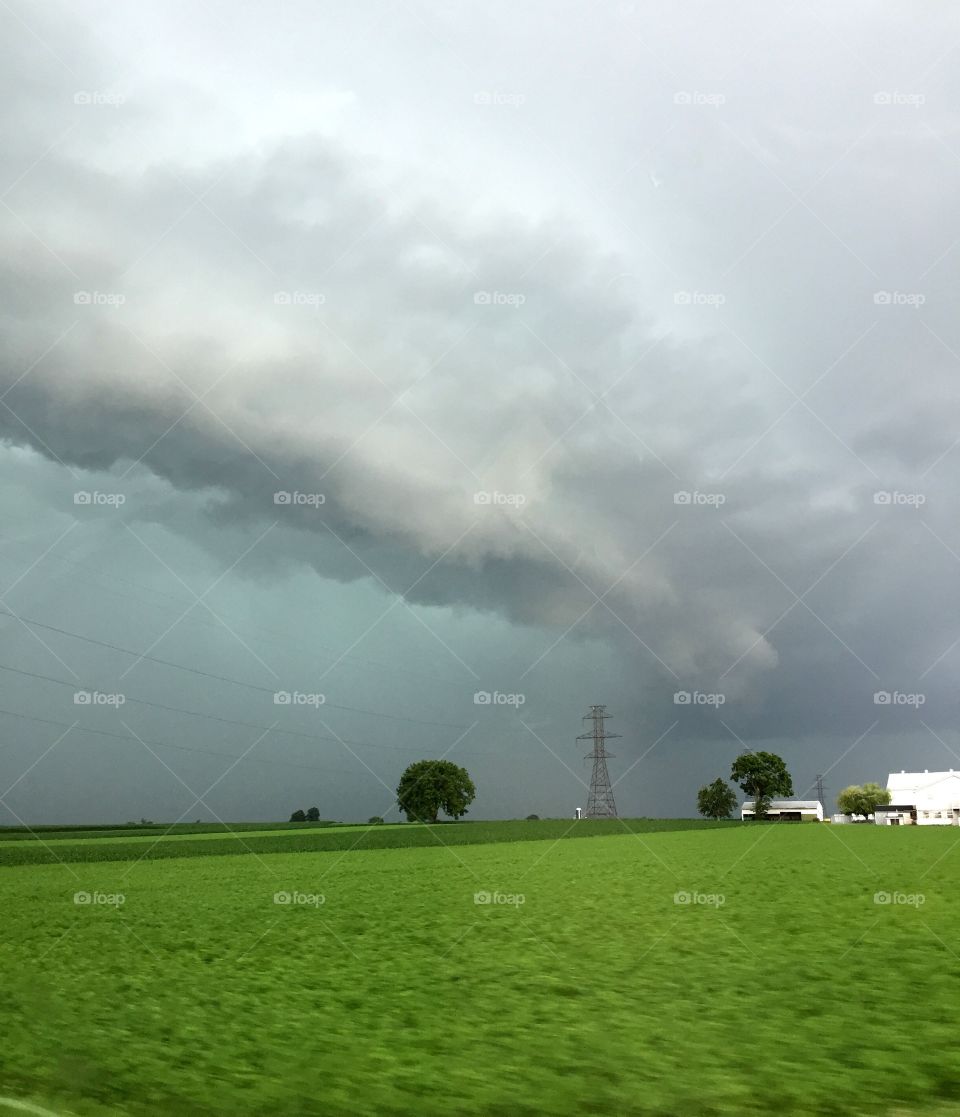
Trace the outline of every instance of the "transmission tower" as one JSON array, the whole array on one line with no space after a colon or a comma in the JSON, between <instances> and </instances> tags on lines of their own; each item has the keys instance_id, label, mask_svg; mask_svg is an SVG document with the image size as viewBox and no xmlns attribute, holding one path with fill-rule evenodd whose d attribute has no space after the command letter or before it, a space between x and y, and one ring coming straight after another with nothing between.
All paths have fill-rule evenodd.
<instances>
[{"instance_id":1,"label":"transmission tower","mask_svg":"<svg viewBox=\"0 0 960 1117\"><path fill-rule=\"evenodd\" d=\"M591 730L578 736L576 740L588 740L592 742L592 751L584 757L593 760L593 765L588 804L585 814L585 818L617 818L617 812L607 766L607 759L612 756L605 750L605 740L622 736L605 731L604 721L608 716L603 705L591 705L589 714L584 717L583 721L593 721Z\"/></svg>"},{"instance_id":2,"label":"transmission tower","mask_svg":"<svg viewBox=\"0 0 960 1117\"><path fill-rule=\"evenodd\" d=\"M816 782L817 796L822 808L825 810L824 788L823 777L821 774L817 774L815 778Z\"/></svg>"}]
</instances>

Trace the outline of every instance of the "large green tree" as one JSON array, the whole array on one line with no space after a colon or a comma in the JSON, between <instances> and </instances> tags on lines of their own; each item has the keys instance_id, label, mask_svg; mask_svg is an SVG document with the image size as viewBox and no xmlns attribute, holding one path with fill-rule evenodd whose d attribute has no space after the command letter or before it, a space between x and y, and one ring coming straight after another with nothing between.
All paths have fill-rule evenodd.
<instances>
[{"instance_id":1,"label":"large green tree","mask_svg":"<svg viewBox=\"0 0 960 1117\"><path fill-rule=\"evenodd\" d=\"M436 822L441 810L455 820L465 814L476 793L475 786L466 770L446 760L421 760L408 766L401 778L397 791L397 804L410 821Z\"/></svg>"},{"instance_id":2,"label":"large green tree","mask_svg":"<svg viewBox=\"0 0 960 1117\"><path fill-rule=\"evenodd\" d=\"M887 805L891 802L891 793L874 782L868 782L861 786L851 785L840 792L837 799L838 807L842 813L854 815L862 815L865 821L870 815L874 814L878 806Z\"/></svg>"},{"instance_id":3,"label":"large green tree","mask_svg":"<svg viewBox=\"0 0 960 1117\"><path fill-rule=\"evenodd\" d=\"M789 796L793 794L792 779L782 758L776 754L764 751L742 753L736 758L731 769L731 778L754 802L754 819L766 818L771 800L777 796Z\"/></svg>"},{"instance_id":4,"label":"large green tree","mask_svg":"<svg viewBox=\"0 0 960 1117\"><path fill-rule=\"evenodd\" d=\"M698 793L698 812L705 817L715 819L729 818L736 804L736 794L722 778L718 778L712 783L701 788Z\"/></svg>"}]
</instances>

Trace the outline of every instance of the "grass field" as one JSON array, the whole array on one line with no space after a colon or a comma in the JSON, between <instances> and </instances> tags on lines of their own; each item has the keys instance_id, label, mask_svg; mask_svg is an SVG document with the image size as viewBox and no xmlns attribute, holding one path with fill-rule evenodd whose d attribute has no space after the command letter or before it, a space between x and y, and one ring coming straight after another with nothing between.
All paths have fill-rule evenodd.
<instances>
[{"instance_id":1,"label":"grass field","mask_svg":"<svg viewBox=\"0 0 960 1117\"><path fill-rule=\"evenodd\" d=\"M742 826L613 834L592 840L495 840L520 824L471 823L491 844L211 856L6 867L0 873L5 932L0 944L3 1092L75 1115L232 1114L519 1115L584 1113L630 1115L955 1113L960 1091L960 1045L956 1044L960 959L957 833L937 828ZM476 893L500 894L477 904Z\"/></svg>"},{"instance_id":2,"label":"grass field","mask_svg":"<svg viewBox=\"0 0 960 1117\"><path fill-rule=\"evenodd\" d=\"M299 832L340 825L331 821L322 820L315 822L245 822L169 823L117 824L107 826L61 825L48 825L0 827L0 842L16 841L79 839L86 840L137 836L196 835L218 835L261 830Z\"/></svg>"},{"instance_id":3,"label":"grass field","mask_svg":"<svg viewBox=\"0 0 960 1117\"><path fill-rule=\"evenodd\" d=\"M195 856L331 851L490 843L614 835L628 830L646 833L737 826L738 822L710 822L702 820L635 819L631 820L584 820L556 819L533 821L443 823L437 826L409 824L310 826L291 829L283 823L259 830L237 829L233 832L187 833L177 832L142 835L138 830L105 834L101 836L38 832L35 840L0 841L0 866L66 862L115 861Z\"/></svg>"},{"instance_id":4,"label":"grass field","mask_svg":"<svg viewBox=\"0 0 960 1117\"><path fill-rule=\"evenodd\" d=\"M222 826L206 831L172 828L144 831L139 828L100 832L49 832L38 830L12 838L0 833L0 848L24 841L35 841L55 847L65 844L92 843L96 844L141 843L194 840L233 840L267 836L295 837L315 833L320 830L359 831L369 829L369 824L342 824L322 823L291 826L265 823L226 827ZM401 823L379 824L387 828L407 825Z\"/></svg>"}]
</instances>

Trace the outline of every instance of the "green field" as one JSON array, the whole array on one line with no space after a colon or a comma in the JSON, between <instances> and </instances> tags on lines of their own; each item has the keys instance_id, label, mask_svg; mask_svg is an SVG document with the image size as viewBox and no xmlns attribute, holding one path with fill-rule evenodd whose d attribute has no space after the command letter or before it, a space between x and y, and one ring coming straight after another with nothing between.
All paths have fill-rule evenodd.
<instances>
[{"instance_id":1,"label":"green field","mask_svg":"<svg viewBox=\"0 0 960 1117\"><path fill-rule=\"evenodd\" d=\"M296 826L274 825L269 829L186 833L178 832L143 835L138 829L100 835L39 832L34 840L0 841L0 867L16 865L174 858L201 856L376 849L538 840L620 834L627 830L649 833L680 830L740 826L737 822L709 822L702 820L635 819L631 820L557 820L445 823L434 826L414 824Z\"/></svg>"},{"instance_id":2,"label":"green field","mask_svg":"<svg viewBox=\"0 0 960 1117\"><path fill-rule=\"evenodd\" d=\"M0 842L18 841L80 839L84 840L139 836L159 836L222 835L230 833L268 830L272 832L278 831L301 832L318 828L340 825L331 821L321 820L316 822L253 822L161 823L94 825L48 825L0 827Z\"/></svg>"},{"instance_id":3,"label":"green field","mask_svg":"<svg viewBox=\"0 0 960 1117\"><path fill-rule=\"evenodd\" d=\"M315 833L320 830L334 829L338 832L367 830L370 824L341 824L325 823L284 825L261 823L236 825L229 828L222 826L208 830L171 828L145 831L141 828L112 831L82 832L73 831L67 832L37 830L12 837L0 833L0 848L26 841L35 841L58 848L66 844L92 843L96 846L101 844L133 843L137 844L189 840L246 840L253 837L278 836L294 838ZM400 827L405 823L380 824L380 828Z\"/></svg>"},{"instance_id":4,"label":"green field","mask_svg":"<svg viewBox=\"0 0 960 1117\"><path fill-rule=\"evenodd\" d=\"M515 839L519 823L476 823L439 829L440 838L474 829L487 843L194 857L192 843L168 843L192 856L0 868L5 933L0 941L0 993L4 1024L2 1091L62 1113L152 1115L519 1115L584 1113L630 1115L955 1113L960 1093L960 1048L955 1039L960 987L960 852L952 829L751 825L609 832L592 840ZM499 893L501 902L475 903L476 893ZM100 897L104 902L74 903L77 892ZM276 894L300 894L300 902L275 903ZM424 833L426 827L397 827L393 833Z\"/></svg>"}]
</instances>

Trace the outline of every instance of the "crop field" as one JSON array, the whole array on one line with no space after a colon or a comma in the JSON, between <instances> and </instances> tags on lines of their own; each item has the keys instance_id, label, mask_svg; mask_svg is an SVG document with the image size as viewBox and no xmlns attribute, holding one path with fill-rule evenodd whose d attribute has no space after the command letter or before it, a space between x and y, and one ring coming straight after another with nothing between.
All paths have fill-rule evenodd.
<instances>
[{"instance_id":1,"label":"crop field","mask_svg":"<svg viewBox=\"0 0 960 1117\"><path fill-rule=\"evenodd\" d=\"M960 1046L956 1041L960 980L960 849L952 829L768 825L608 832L591 840L511 839L519 823L470 823L487 843L200 856L188 842L190 857L3 867L0 874L5 933L0 943L0 994L4 1023L2 1092L59 1113L90 1115L479 1115L498 1117L585 1113L665 1117L735 1114L952 1114L960 1097Z\"/></svg>"},{"instance_id":2,"label":"crop field","mask_svg":"<svg viewBox=\"0 0 960 1117\"><path fill-rule=\"evenodd\" d=\"M20 834L13 838L0 834L0 847L31 840L59 848L63 844L93 843L97 844L136 843L151 843L159 841L210 840L233 840L267 836L295 836L313 833L321 829L334 829L338 832L360 831L370 829L369 824L343 824L321 823L292 826L261 823L255 825L223 826L207 831L167 828L144 830L139 828L104 832L48 832L41 830ZM399 827L405 823L380 824L380 828Z\"/></svg>"},{"instance_id":3,"label":"crop field","mask_svg":"<svg viewBox=\"0 0 960 1117\"><path fill-rule=\"evenodd\" d=\"M316 822L241 822L173 823L117 824L108 826L58 825L48 825L0 827L0 842L23 840L100 839L138 836L195 835L222 835L231 833L267 830L297 832L338 825L331 821L321 820Z\"/></svg>"},{"instance_id":4,"label":"crop field","mask_svg":"<svg viewBox=\"0 0 960 1117\"><path fill-rule=\"evenodd\" d=\"M622 834L626 830L647 833L677 830L740 826L739 822L711 822L700 820L633 819L629 820L585 820L553 819L532 821L443 823L436 826L412 824L300 826L294 830L282 824L268 829L185 833L178 831L143 834L137 830L93 836L89 834L39 833L35 840L0 841L0 866L113 860L175 858L196 855L223 855L373 849L552 839Z\"/></svg>"}]
</instances>

